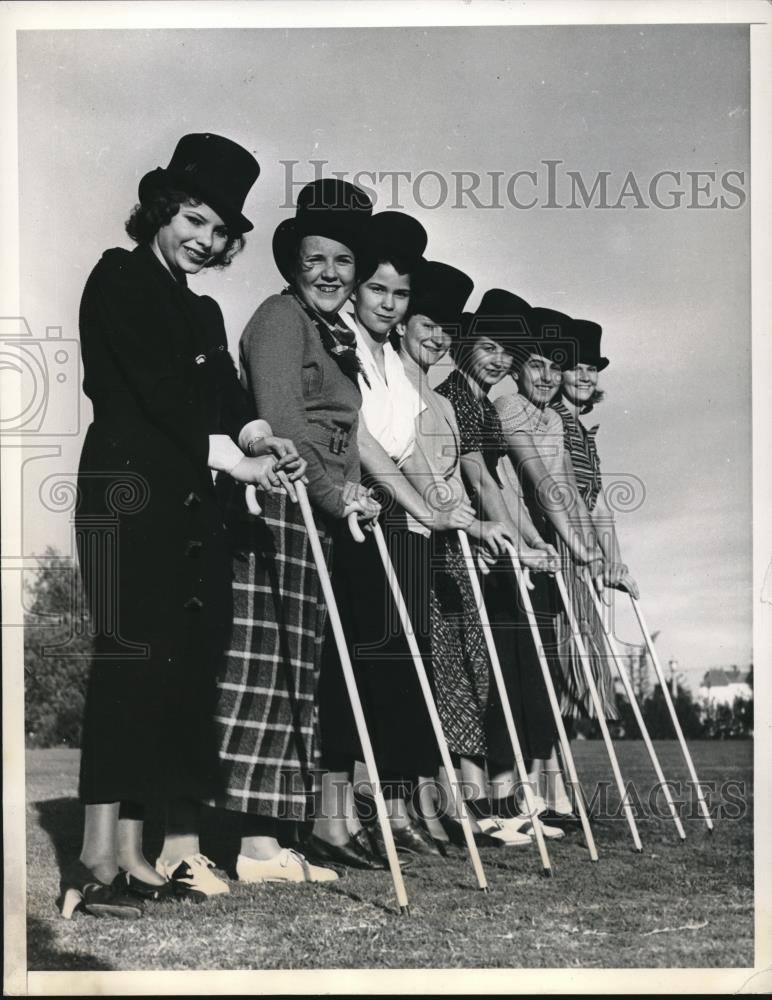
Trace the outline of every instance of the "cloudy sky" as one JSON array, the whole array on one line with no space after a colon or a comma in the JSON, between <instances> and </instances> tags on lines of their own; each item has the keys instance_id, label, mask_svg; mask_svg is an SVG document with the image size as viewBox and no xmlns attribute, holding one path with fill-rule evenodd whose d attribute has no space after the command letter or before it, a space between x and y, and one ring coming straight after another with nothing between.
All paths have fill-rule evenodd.
<instances>
[{"instance_id":1,"label":"cloudy sky","mask_svg":"<svg viewBox=\"0 0 772 1000\"><path fill-rule=\"evenodd\" d=\"M167 162L178 136L193 131L220 131L256 152L263 171L245 209L256 225L246 249L226 274L206 273L194 285L222 303L232 348L256 305L281 285L270 252L272 230L286 214L287 184L313 178L312 160L326 160L325 171L388 173L381 181L363 178L378 196L378 209L390 207L395 183L402 208L417 215L429 232L428 254L466 270L475 280L472 307L487 287L503 286L536 303L597 320L604 327L604 350L613 364L601 375L608 397L592 416L601 424L598 440L604 471L613 480L636 476L645 489L635 510L618 515L623 551L638 580L663 659L675 657L692 685L707 666L748 662L750 654L750 322L747 29L735 26L554 27L28 32L19 35L19 124L22 311L38 337L51 325L76 338L78 301L88 272L106 247L129 244L122 228L143 172ZM43 477L76 470L81 437L58 438L62 457L27 463L24 551L71 547L68 513L43 510L37 495ZM608 207L571 208L570 170L588 188L605 171ZM454 187L462 170L481 176L477 197L490 206L494 173L500 177L499 207L476 207ZM56 389L50 411L54 423L67 424L76 398ZM661 204L681 204L669 210L652 204L649 183L660 171L675 171L658 185ZM629 615L619 612L619 638L637 639ZM525 209L506 199L507 183L522 170L511 191ZM80 400L81 429L89 420L88 402ZM714 172L715 180L689 177L689 171ZM555 161L552 200L546 161Z\"/></svg>"}]
</instances>

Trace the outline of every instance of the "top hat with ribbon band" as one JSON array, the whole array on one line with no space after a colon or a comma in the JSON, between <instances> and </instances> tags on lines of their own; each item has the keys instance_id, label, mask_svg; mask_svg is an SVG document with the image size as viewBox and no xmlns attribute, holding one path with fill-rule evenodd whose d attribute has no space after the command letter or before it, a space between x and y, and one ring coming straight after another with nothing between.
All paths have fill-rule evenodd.
<instances>
[{"instance_id":1,"label":"top hat with ribbon band","mask_svg":"<svg viewBox=\"0 0 772 1000\"><path fill-rule=\"evenodd\" d=\"M180 139L166 168L159 167L144 175L139 183L139 201L144 204L156 191L165 187L172 187L201 200L216 212L227 226L231 235L239 235L253 229L253 224L242 214L245 200L260 171L259 163L251 153L230 139L211 133L185 135Z\"/></svg>"},{"instance_id":2,"label":"top hat with ribbon band","mask_svg":"<svg viewBox=\"0 0 772 1000\"><path fill-rule=\"evenodd\" d=\"M345 181L335 178L320 178L304 186L298 194L295 216L281 222L274 232L272 249L276 265L286 281L292 283L296 252L300 240L305 236L317 236L335 240L348 248L356 257L364 252L373 203L363 190Z\"/></svg>"}]
</instances>

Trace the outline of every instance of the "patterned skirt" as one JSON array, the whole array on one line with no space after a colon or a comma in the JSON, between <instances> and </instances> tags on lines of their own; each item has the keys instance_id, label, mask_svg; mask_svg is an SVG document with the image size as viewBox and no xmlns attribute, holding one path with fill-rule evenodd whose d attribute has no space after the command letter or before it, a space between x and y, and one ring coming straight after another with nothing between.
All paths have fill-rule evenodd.
<instances>
[{"instance_id":1,"label":"patterned skirt","mask_svg":"<svg viewBox=\"0 0 772 1000\"><path fill-rule=\"evenodd\" d=\"M444 734L451 751L464 756L486 756L485 717L489 686L489 665L485 640L467 570L458 540L453 533L443 532L431 535L434 546L429 597L431 658L436 702Z\"/></svg>"},{"instance_id":2,"label":"patterned skirt","mask_svg":"<svg viewBox=\"0 0 772 1000\"><path fill-rule=\"evenodd\" d=\"M243 488L236 488L228 505L227 520L233 543L233 623L222 672L218 679L218 705L215 716L224 796L214 804L233 810L273 818L303 821L317 763L318 746L315 698L326 618L326 606L299 507L279 491L258 494L263 516L255 517L246 512ZM325 555L329 559L329 540L320 526Z\"/></svg>"},{"instance_id":3,"label":"patterned skirt","mask_svg":"<svg viewBox=\"0 0 772 1000\"><path fill-rule=\"evenodd\" d=\"M592 667L592 672L606 719L615 720L619 719L613 680L613 662L604 637L603 627L583 578L583 568L574 563L567 545L556 533L553 542L561 558L566 586L572 606ZM556 660L559 665L559 673L556 679L560 693L561 711L565 718L595 718L595 711L581 661L573 640L566 612L560 603L555 623L556 643Z\"/></svg>"}]
</instances>

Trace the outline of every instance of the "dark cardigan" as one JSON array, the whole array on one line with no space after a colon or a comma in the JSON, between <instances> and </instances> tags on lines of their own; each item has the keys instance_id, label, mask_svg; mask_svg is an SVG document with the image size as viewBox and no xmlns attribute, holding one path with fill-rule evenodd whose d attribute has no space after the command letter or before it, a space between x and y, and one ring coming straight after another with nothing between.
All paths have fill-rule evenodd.
<instances>
[{"instance_id":1,"label":"dark cardigan","mask_svg":"<svg viewBox=\"0 0 772 1000\"><path fill-rule=\"evenodd\" d=\"M358 388L323 348L318 330L292 295L272 295L260 305L245 328L240 344L242 380L251 393L259 416L269 422L275 435L291 439L307 462L308 492L313 506L328 517L339 518L343 512L342 486L347 481L360 482L359 456L356 438L361 396ZM345 448L338 453L334 439L335 431L346 436Z\"/></svg>"}]
</instances>

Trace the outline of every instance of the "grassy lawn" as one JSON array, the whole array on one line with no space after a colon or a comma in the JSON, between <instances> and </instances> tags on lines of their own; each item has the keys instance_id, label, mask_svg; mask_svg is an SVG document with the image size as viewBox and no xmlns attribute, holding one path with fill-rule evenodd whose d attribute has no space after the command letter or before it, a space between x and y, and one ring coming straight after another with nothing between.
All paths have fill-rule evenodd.
<instances>
[{"instance_id":1,"label":"grassy lawn","mask_svg":"<svg viewBox=\"0 0 772 1000\"><path fill-rule=\"evenodd\" d=\"M717 784L710 801L720 813L711 836L699 818L686 818L687 842L680 844L671 821L650 816L638 820L645 853L634 855L626 821L612 816L618 799L610 793L608 814L593 823L601 861L590 864L579 832L549 846L555 877L543 879L535 850L482 850L482 859L492 890L487 896L476 890L470 864L461 852L434 864L414 865L405 875L412 916L397 916L389 873L350 872L334 885L247 886L232 881L230 895L201 904L148 904L143 920L127 923L75 915L70 923L61 919L54 905L58 890L58 862L73 859L79 850L81 812L76 798L78 754L74 751L28 751L27 760L28 965L31 970L465 968L743 967L753 965L753 899L752 746L750 742L697 742L691 747L700 779ZM237 828L228 816L208 812L201 847L226 872L237 852ZM645 804L653 776L641 742L619 742L621 768ZM574 744L578 769L588 796L597 782L609 780L608 762L600 741ZM667 777L685 783L688 777L676 744L663 741L656 745ZM159 828L148 823L148 856L154 858L160 842Z\"/></svg>"}]
</instances>

